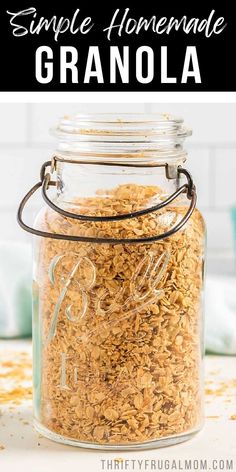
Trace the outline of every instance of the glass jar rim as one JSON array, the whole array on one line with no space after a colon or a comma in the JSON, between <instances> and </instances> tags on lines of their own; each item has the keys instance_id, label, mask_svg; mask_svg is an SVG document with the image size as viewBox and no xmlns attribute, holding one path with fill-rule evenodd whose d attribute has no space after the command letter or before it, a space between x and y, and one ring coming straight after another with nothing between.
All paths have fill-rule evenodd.
<instances>
[{"instance_id":1,"label":"glass jar rim","mask_svg":"<svg viewBox=\"0 0 236 472\"><path fill-rule=\"evenodd\" d=\"M191 135L191 130L185 127L182 118L176 117L167 113L99 113L81 114L80 113L70 116L63 116L55 127L51 129L51 133L56 137L58 142L57 151L61 156L65 162L74 159L78 161L103 159L107 162L117 162L121 163L122 158L126 163L130 158L134 164L135 161L149 164L154 163L164 164L162 163L175 162L180 163L186 161L186 153L183 147L183 142L186 137Z\"/></svg>"},{"instance_id":2,"label":"glass jar rim","mask_svg":"<svg viewBox=\"0 0 236 472\"><path fill-rule=\"evenodd\" d=\"M140 141L142 137L146 141L147 139L155 141L160 139L163 141L177 139L184 139L191 135L192 131L183 125L183 119L167 113L99 113L81 114L80 113L73 115L66 115L60 118L58 123L55 127L51 129L51 133L59 139L82 141L93 141L94 139L105 142L124 138L130 141Z\"/></svg>"}]
</instances>

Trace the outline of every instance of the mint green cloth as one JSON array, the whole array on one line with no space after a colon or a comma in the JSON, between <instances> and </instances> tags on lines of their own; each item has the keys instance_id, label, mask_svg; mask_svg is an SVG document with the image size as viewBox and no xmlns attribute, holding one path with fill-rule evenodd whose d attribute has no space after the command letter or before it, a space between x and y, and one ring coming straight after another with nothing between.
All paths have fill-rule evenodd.
<instances>
[{"instance_id":1,"label":"mint green cloth","mask_svg":"<svg viewBox=\"0 0 236 472\"><path fill-rule=\"evenodd\" d=\"M31 281L32 278L31 271L32 258L31 253L31 246L23 243L13 242L3 242L0 242L0 337L23 337L30 336L32 332Z\"/></svg>"},{"instance_id":2,"label":"mint green cloth","mask_svg":"<svg viewBox=\"0 0 236 472\"><path fill-rule=\"evenodd\" d=\"M214 353L232 355L236 355L236 277L224 276L209 276L206 280L205 311L206 325L205 335L206 345L206 350Z\"/></svg>"}]
</instances>

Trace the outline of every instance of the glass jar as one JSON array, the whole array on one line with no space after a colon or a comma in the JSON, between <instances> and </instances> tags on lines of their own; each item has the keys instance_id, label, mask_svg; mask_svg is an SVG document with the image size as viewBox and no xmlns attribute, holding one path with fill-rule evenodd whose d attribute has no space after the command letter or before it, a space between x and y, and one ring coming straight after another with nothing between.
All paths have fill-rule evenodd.
<instances>
[{"instance_id":1,"label":"glass jar","mask_svg":"<svg viewBox=\"0 0 236 472\"><path fill-rule=\"evenodd\" d=\"M196 207L196 190L190 174L183 166L187 156L183 146L184 138L192 133L183 126L183 120L167 115L81 115L63 118L53 132L58 138L57 149L51 160L43 165L40 180L23 199L19 208L18 219L23 228L35 234L33 299L34 303L33 332L34 356L34 410L36 430L51 439L72 445L105 449L144 449L170 445L187 440L202 427L203 417L202 360L203 356L202 321L202 304L205 232L203 219ZM34 229L23 223L22 212L27 199L40 187L46 204L37 216Z\"/></svg>"}]
</instances>

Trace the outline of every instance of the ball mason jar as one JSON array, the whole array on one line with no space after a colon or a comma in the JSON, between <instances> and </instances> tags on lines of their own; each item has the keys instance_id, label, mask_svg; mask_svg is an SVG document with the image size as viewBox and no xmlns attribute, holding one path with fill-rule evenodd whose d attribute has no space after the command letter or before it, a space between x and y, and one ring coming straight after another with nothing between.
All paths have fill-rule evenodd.
<instances>
[{"instance_id":1,"label":"ball mason jar","mask_svg":"<svg viewBox=\"0 0 236 472\"><path fill-rule=\"evenodd\" d=\"M166 115L81 115L63 118L53 131L57 139L57 148L51 159L42 166L40 180L29 192L20 204L18 215L19 222L24 229L34 234L33 330L34 372L34 413L36 429L48 438L70 445L104 449L145 449L175 444L189 439L201 428L203 421L203 391L202 387L203 333L202 308L205 232L203 217L196 208L196 189L191 176L185 167L186 153L183 147L185 137L191 134L181 119ZM23 208L30 196L41 187L45 205L37 216L33 229L22 221Z\"/></svg>"}]
</instances>

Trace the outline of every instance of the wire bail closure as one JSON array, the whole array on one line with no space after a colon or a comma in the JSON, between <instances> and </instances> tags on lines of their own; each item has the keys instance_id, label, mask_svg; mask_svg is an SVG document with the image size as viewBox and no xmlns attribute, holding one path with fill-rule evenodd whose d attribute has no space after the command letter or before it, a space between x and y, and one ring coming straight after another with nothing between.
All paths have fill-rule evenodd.
<instances>
[{"instance_id":1,"label":"wire bail closure","mask_svg":"<svg viewBox=\"0 0 236 472\"><path fill-rule=\"evenodd\" d=\"M188 170L179 166L177 169L177 178L181 174L185 175L187 182L180 187L165 200L156 205L135 212L112 216L92 216L72 213L62 209L52 202L48 196L47 191L49 187L56 186L57 182L51 179L51 175L55 169L56 165L56 156L53 156L52 161L46 161L42 166L40 172L40 181L31 188L23 198L19 206L17 214L17 220L22 229L32 234L42 237L61 240L96 243L125 244L150 243L165 239L171 236L181 229L191 216L195 208L197 199L196 190L192 177ZM181 220L172 228L164 233L154 236L142 238L101 238L82 236L78 236L42 231L27 225L23 220L23 213L25 206L28 201L39 188L41 188L43 198L49 207L66 218L69 218L82 221L100 222L119 221L136 218L160 210L177 198L180 194L185 193L190 201L190 204L187 211ZM168 177L168 164L165 164L166 174ZM50 172L46 172L49 165L50 167ZM127 166L135 166L135 164L127 164ZM75 163L79 161L69 161Z\"/></svg>"}]
</instances>

